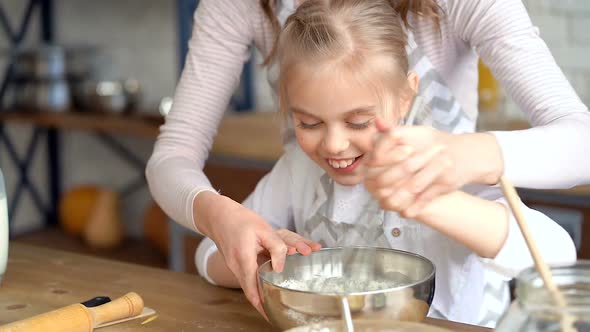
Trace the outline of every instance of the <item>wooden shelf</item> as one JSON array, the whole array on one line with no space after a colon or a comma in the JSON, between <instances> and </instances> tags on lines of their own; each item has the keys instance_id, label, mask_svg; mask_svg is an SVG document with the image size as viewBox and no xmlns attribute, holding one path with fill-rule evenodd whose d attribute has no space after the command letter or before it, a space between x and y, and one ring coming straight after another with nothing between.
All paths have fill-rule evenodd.
<instances>
[{"instance_id":1,"label":"wooden shelf","mask_svg":"<svg viewBox=\"0 0 590 332\"><path fill-rule=\"evenodd\" d=\"M275 162L282 153L282 139L280 117L276 112L247 112L243 113L228 113L222 120L211 151L212 155L245 160L268 162ZM0 122L29 124L41 127L98 132L151 138L155 139L159 133L159 127L164 123L164 119L161 115L140 114L119 114L80 112L39 112L17 111L0 112Z\"/></svg>"},{"instance_id":2,"label":"wooden shelf","mask_svg":"<svg viewBox=\"0 0 590 332\"><path fill-rule=\"evenodd\" d=\"M226 115L222 120L211 151L211 155L241 159L274 163L283 154L283 136L281 130L281 116L276 112L246 112L237 114L231 113Z\"/></svg>"},{"instance_id":3,"label":"wooden shelf","mask_svg":"<svg viewBox=\"0 0 590 332\"><path fill-rule=\"evenodd\" d=\"M150 243L144 240L140 240L131 238L126 238L118 247L110 249L94 249L84 244L80 238L71 236L63 232L60 228L54 227L50 227L18 236L12 241L36 245L42 247L64 250L93 256L106 258L154 267L167 268L167 258L165 254L159 251Z\"/></svg>"},{"instance_id":4,"label":"wooden shelf","mask_svg":"<svg viewBox=\"0 0 590 332\"><path fill-rule=\"evenodd\" d=\"M85 112L39 112L17 111L8 111L4 112L0 112L0 122L8 122L30 124L42 127L91 131L127 135L149 137L156 137L159 132L159 126L164 123L164 118L158 115L135 114L131 115L121 114L95 113Z\"/></svg>"}]
</instances>

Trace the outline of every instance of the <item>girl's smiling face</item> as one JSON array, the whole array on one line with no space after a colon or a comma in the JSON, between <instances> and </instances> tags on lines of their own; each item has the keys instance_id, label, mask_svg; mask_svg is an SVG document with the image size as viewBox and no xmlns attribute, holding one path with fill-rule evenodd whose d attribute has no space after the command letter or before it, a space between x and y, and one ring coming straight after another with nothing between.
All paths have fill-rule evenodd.
<instances>
[{"instance_id":1,"label":"girl's smiling face","mask_svg":"<svg viewBox=\"0 0 590 332\"><path fill-rule=\"evenodd\" d=\"M304 152L323 169L324 169L333 180L342 185L355 185L363 182L365 156L372 150L374 137L377 131L374 123L377 117L387 115L382 108L383 103L374 89L370 86L359 84L353 75L345 71L315 70L314 66L298 66L284 87L287 105L287 109L290 113L294 122L297 141ZM394 123L398 123L398 116L394 120L390 114L385 119Z\"/></svg>"}]
</instances>

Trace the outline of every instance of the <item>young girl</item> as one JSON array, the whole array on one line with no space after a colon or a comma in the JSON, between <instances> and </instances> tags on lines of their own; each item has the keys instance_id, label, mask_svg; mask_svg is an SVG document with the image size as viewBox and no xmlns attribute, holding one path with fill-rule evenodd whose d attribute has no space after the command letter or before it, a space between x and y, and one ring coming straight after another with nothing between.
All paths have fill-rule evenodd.
<instances>
[{"instance_id":1,"label":"young girl","mask_svg":"<svg viewBox=\"0 0 590 332\"><path fill-rule=\"evenodd\" d=\"M436 266L436 289L429 315L467 323L493 325L508 303L505 281L501 286L499 299L485 285L507 280L532 263L522 236L498 188L473 185L439 196L414 213L399 214L409 197L404 192L392 190L399 179L391 173L397 163L405 158L396 136L399 125L411 125L417 117L421 123L433 122L429 110L413 107L414 112L409 112L419 81L417 75L409 70L406 33L401 19L388 0L306 0L287 21L277 41L275 59L279 65L278 89L281 111L291 119L295 127L296 142L288 143L283 156L268 175L262 179L244 205L265 218L288 247L283 248L283 255L297 252L307 254L324 246L368 245L406 250L428 257ZM566 232L546 216L522 206L545 260L550 264L571 262L576 259L573 243ZM199 272L212 283L229 287L239 287L240 276L233 276L213 242L206 238L199 247L196 257ZM418 169L435 155L444 163L448 160L441 146L434 144L428 148L425 157L411 159L409 165Z\"/></svg>"}]
</instances>

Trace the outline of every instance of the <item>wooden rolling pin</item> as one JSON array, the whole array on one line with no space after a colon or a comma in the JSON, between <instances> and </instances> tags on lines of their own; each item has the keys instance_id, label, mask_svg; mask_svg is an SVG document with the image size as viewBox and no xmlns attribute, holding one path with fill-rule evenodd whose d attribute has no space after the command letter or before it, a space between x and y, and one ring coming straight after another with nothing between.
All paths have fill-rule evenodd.
<instances>
[{"instance_id":1,"label":"wooden rolling pin","mask_svg":"<svg viewBox=\"0 0 590 332\"><path fill-rule=\"evenodd\" d=\"M56 332L84 332L93 331L95 327L101 324L138 315L142 312L144 305L142 298L134 292L131 292L111 302L95 307L86 307L81 304L75 304L19 321L0 326L0 332L19 332L23 331Z\"/></svg>"}]
</instances>

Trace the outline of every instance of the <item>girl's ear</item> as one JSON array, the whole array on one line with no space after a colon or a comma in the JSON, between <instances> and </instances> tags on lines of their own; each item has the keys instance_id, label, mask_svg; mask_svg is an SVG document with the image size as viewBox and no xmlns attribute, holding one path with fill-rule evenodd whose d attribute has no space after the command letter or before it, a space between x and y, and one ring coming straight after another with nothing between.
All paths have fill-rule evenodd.
<instances>
[{"instance_id":1,"label":"girl's ear","mask_svg":"<svg viewBox=\"0 0 590 332\"><path fill-rule=\"evenodd\" d=\"M402 119L405 117L411 106L414 97L418 91L419 79L418 75L414 72L410 71L407 76L407 80L408 86L411 90L411 93L406 93L401 96L400 105L400 114Z\"/></svg>"}]
</instances>

